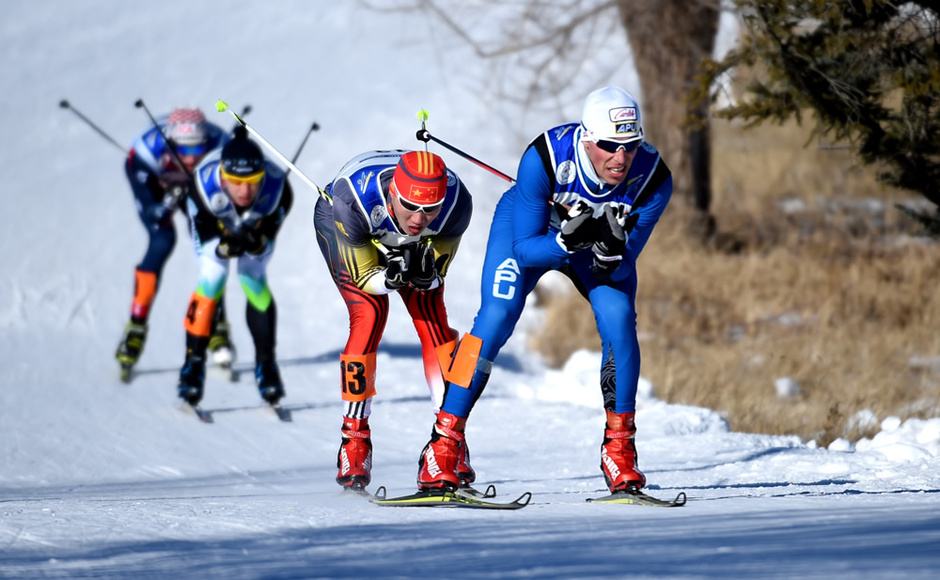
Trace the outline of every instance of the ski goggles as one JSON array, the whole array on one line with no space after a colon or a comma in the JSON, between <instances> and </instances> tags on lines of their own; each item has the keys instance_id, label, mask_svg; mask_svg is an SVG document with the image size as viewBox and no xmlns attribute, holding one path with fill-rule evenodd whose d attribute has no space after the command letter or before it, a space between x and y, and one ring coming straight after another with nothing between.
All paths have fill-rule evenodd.
<instances>
[{"instance_id":1,"label":"ski goggles","mask_svg":"<svg viewBox=\"0 0 940 580\"><path fill-rule=\"evenodd\" d=\"M220 174L225 180L235 184L256 184L261 182L266 172L263 170L247 175L237 175L227 172L223 169L220 168Z\"/></svg>"},{"instance_id":2,"label":"ski goggles","mask_svg":"<svg viewBox=\"0 0 940 580\"><path fill-rule=\"evenodd\" d=\"M187 145L183 145L175 142L173 144L176 151L180 156L203 156L208 150L208 146L204 143Z\"/></svg>"},{"instance_id":3,"label":"ski goggles","mask_svg":"<svg viewBox=\"0 0 940 580\"><path fill-rule=\"evenodd\" d=\"M599 148L608 153L615 153L622 148L626 154L634 153L642 144L644 140L640 139L625 143L612 140L599 139L592 142Z\"/></svg>"},{"instance_id":4,"label":"ski goggles","mask_svg":"<svg viewBox=\"0 0 940 580\"><path fill-rule=\"evenodd\" d=\"M439 210L442 206L444 200L431 205L421 205L415 204L407 200L398 193L398 200L404 210L411 212L419 212L427 214L431 214Z\"/></svg>"}]
</instances>

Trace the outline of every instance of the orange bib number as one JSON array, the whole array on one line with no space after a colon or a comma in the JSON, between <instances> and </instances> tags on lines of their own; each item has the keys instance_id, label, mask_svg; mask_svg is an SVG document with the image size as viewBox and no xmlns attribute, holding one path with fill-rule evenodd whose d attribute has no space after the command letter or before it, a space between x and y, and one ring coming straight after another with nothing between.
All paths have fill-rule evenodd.
<instances>
[{"instance_id":1,"label":"orange bib number","mask_svg":"<svg viewBox=\"0 0 940 580\"><path fill-rule=\"evenodd\" d=\"M362 401L375 396L375 353L364 355L341 355L340 359L341 373L342 399L346 401Z\"/></svg>"}]
</instances>

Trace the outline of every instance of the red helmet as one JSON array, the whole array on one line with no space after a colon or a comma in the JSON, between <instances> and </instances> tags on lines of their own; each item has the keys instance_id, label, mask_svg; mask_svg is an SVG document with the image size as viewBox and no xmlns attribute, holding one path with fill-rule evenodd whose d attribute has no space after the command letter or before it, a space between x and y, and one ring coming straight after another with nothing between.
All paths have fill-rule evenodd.
<instances>
[{"instance_id":1,"label":"red helmet","mask_svg":"<svg viewBox=\"0 0 940 580\"><path fill-rule=\"evenodd\" d=\"M442 203L446 193L448 180L445 164L441 157L433 153L422 151L411 151L402 155L393 175L393 181L400 196L412 204L419 206L433 206Z\"/></svg>"}]
</instances>

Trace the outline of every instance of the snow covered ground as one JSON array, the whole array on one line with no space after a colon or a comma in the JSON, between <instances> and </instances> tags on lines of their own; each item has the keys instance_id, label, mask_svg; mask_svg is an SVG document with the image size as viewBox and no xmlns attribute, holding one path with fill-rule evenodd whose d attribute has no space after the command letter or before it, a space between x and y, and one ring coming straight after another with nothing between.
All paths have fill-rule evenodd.
<instances>
[{"instance_id":1,"label":"snow covered ground","mask_svg":"<svg viewBox=\"0 0 940 580\"><path fill-rule=\"evenodd\" d=\"M480 481L498 485L501 498L533 491L531 506L509 513L379 508L340 493L333 480L341 414L335 364L346 332L346 311L325 270L312 231L313 196L296 180L297 199L269 272L279 310L279 355L295 422L286 425L262 408L248 376L232 384L210 375L204 405L215 412L216 424L207 427L175 404L175 377L183 355L182 314L195 282L195 267L181 218L179 241L158 297L140 375L131 385L119 384L112 355L129 307L133 268L146 245L121 169L122 155L56 103L64 97L126 144L147 124L132 102L142 96L155 112L188 103L209 109L216 98L254 105L249 121L289 153L314 119L321 124L298 165L322 184L352 155L371 148L414 147L415 111L428 107L433 131L509 172L521 148L475 95L483 68L419 14L371 12L351 3L327 9L325 3L240 1L221 5L172 2L144 5L105 0L68 3L10 2L0 23L1 157L5 165L0 220L0 558L0 577L185 577L266 578L363 576L772 577L936 577L940 561L940 419L905 422L882 417L883 431L872 440L820 450L795 438L733 433L713 411L665 404L655 398L655 386L642 385L638 445L652 494L667 497L686 490L690 503L674 510L585 504L584 499L604 492L597 459L602 427L596 355L578 353L562 371L547 370L526 351L525 334L539 331L537 313L527 313L472 417L468 436ZM379 396L374 407L375 481L397 494L413 489L418 452L428 436L432 417L415 337L403 308L395 300L379 361ZM478 277L489 217L503 183L444 153L475 195L476 216L448 279L448 302L453 327L468 330L478 303ZM228 303L243 361L251 358L241 290L231 281ZM559 119L546 118L528 128L532 135Z\"/></svg>"}]
</instances>

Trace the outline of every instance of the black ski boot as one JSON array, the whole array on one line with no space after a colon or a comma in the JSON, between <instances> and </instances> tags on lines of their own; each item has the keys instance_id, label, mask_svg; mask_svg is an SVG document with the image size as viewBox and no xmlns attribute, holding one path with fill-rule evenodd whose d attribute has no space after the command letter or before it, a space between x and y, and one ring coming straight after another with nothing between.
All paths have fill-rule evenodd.
<instances>
[{"instance_id":1,"label":"black ski boot","mask_svg":"<svg viewBox=\"0 0 940 580\"><path fill-rule=\"evenodd\" d=\"M276 405L285 394L283 385L276 362L272 360L257 362L255 369L255 376L260 395L269 405Z\"/></svg>"},{"instance_id":2,"label":"black ski boot","mask_svg":"<svg viewBox=\"0 0 940 580\"><path fill-rule=\"evenodd\" d=\"M126 324L123 337L116 351L115 356L121 367L121 381L126 382L130 381L132 367L137 363L144 347L147 334L147 324L139 324L131 321Z\"/></svg>"},{"instance_id":3,"label":"black ski boot","mask_svg":"<svg viewBox=\"0 0 940 580\"><path fill-rule=\"evenodd\" d=\"M192 355L188 355L180 372L177 396L194 407L201 401L203 394L205 375L205 367L206 361L204 355Z\"/></svg>"}]
</instances>

